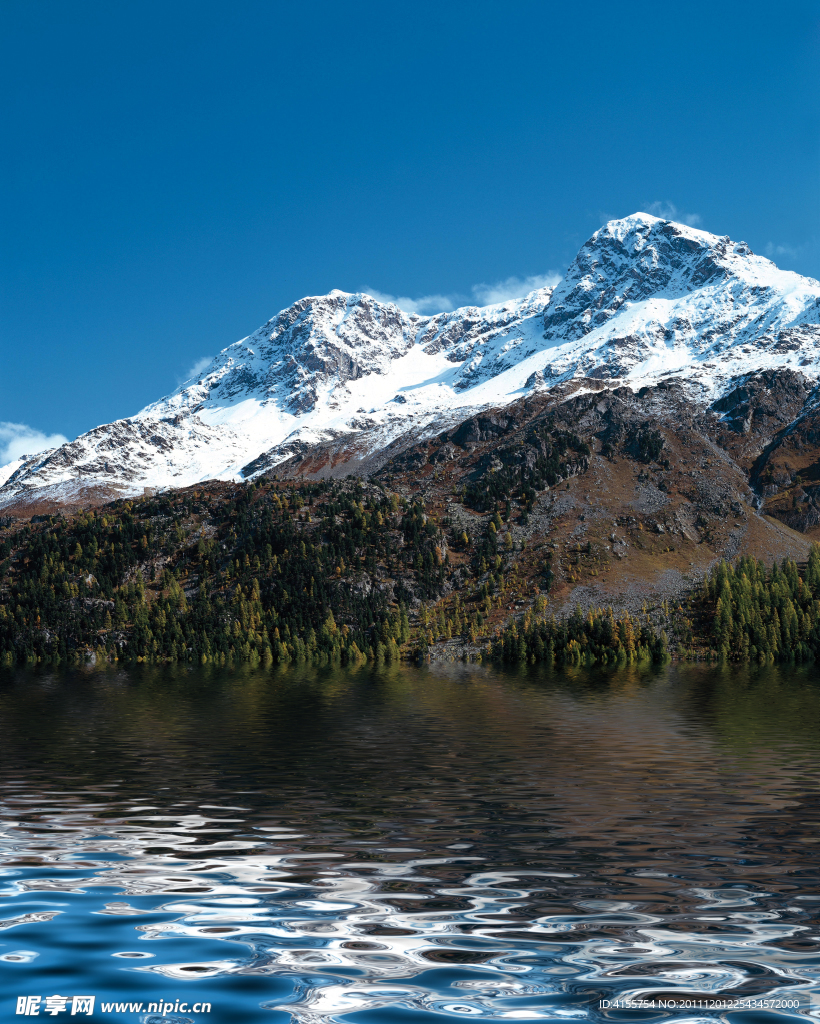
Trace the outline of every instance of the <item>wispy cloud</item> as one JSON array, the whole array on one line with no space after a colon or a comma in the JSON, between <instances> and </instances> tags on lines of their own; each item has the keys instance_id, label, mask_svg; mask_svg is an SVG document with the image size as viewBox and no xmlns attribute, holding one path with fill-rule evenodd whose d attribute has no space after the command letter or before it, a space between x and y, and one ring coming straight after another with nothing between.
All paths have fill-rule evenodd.
<instances>
[{"instance_id":1,"label":"wispy cloud","mask_svg":"<svg viewBox=\"0 0 820 1024\"><path fill-rule=\"evenodd\" d=\"M686 213L678 208L674 203L667 201L656 201L649 204L646 208L646 212L666 220L670 220L696 227L702 223L702 219L700 215L696 213Z\"/></svg>"},{"instance_id":2,"label":"wispy cloud","mask_svg":"<svg viewBox=\"0 0 820 1024\"><path fill-rule=\"evenodd\" d=\"M522 297L535 290L547 287L554 287L561 279L560 275L552 273L541 275L534 275L522 278L514 276L490 284L482 283L471 286L470 295L456 293L427 295L419 298L392 295L372 288L364 288L365 292L382 303L393 303L405 312L417 313L421 315L434 315L438 313L451 311L461 306L476 303L482 305L495 304Z\"/></svg>"},{"instance_id":3,"label":"wispy cloud","mask_svg":"<svg viewBox=\"0 0 820 1024\"><path fill-rule=\"evenodd\" d=\"M406 296L396 296L367 287L364 291L381 303L392 303L407 313L417 313L423 315L430 315L442 312L452 311L457 305L458 296L437 294L422 296L416 299Z\"/></svg>"},{"instance_id":4,"label":"wispy cloud","mask_svg":"<svg viewBox=\"0 0 820 1024\"><path fill-rule=\"evenodd\" d=\"M550 287L554 287L561 281L561 275L554 273L549 273L542 275L534 275L523 278L512 276L492 284L478 284L472 286L472 292L477 300L486 305L495 304L522 297L535 290Z\"/></svg>"},{"instance_id":5,"label":"wispy cloud","mask_svg":"<svg viewBox=\"0 0 820 1024\"><path fill-rule=\"evenodd\" d=\"M768 242L764 248L764 255L770 259L774 259L780 257L784 257L793 259L799 257L802 247L779 244Z\"/></svg>"},{"instance_id":6,"label":"wispy cloud","mask_svg":"<svg viewBox=\"0 0 820 1024\"><path fill-rule=\"evenodd\" d=\"M205 356L197 360L185 373L185 375L180 378L179 383L183 383L194 378L198 378L209 365L211 364L213 357L209 356Z\"/></svg>"},{"instance_id":7,"label":"wispy cloud","mask_svg":"<svg viewBox=\"0 0 820 1024\"><path fill-rule=\"evenodd\" d=\"M68 438L61 434L57 433L49 435L25 424L8 422L0 422L0 465L4 465L20 458L25 455L32 455L48 449L57 447L67 442Z\"/></svg>"}]
</instances>

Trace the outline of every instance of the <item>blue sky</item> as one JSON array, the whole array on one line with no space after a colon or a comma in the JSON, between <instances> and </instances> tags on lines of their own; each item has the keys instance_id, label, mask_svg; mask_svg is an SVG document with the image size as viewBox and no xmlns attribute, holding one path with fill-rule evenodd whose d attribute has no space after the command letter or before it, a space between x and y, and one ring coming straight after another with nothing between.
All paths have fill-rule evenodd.
<instances>
[{"instance_id":1,"label":"blue sky","mask_svg":"<svg viewBox=\"0 0 820 1024\"><path fill-rule=\"evenodd\" d=\"M165 1L5 0L0 7L0 74L4 99L0 415L0 455L38 446L25 435L68 436L127 414L170 391L196 362L243 336L299 297L340 288L400 296L424 311L513 291L564 270L584 240L607 219L643 209L667 214L748 243L786 268L820 278L820 4L807 2L566 3L496 0L332 3Z\"/></svg>"}]
</instances>

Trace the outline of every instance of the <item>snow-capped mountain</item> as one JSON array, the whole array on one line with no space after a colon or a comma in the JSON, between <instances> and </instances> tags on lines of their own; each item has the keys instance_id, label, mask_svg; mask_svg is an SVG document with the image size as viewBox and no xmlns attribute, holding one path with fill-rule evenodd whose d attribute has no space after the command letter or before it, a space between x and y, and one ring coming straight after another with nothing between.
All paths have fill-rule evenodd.
<instances>
[{"instance_id":1,"label":"snow-capped mountain","mask_svg":"<svg viewBox=\"0 0 820 1024\"><path fill-rule=\"evenodd\" d=\"M580 250L561 283L497 305L464 308L430 317L410 314L365 294L340 293L301 299L246 338L222 350L203 374L130 418L95 428L72 442L7 468L0 504L38 487L59 494L94 485L121 493L141 493L144 487L182 486L210 478L239 478L267 469L318 442L340 438L363 454L375 452L401 436L427 437L484 408L508 404L532 391L577 378L594 378L639 386L673 375L687 381L693 398L706 403L719 397L739 375L763 368L793 368L814 380L820 377L820 283L780 269L744 244L640 213L604 225Z\"/></svg>"},{"instance_id":2,"label":"snow-capped mountain","mask_svg":"<svg viewBox=\"0 0 820 1024\"><path fill-rule=\"evenodd\" d=\"M752 253L747 244L641 214L608 223L584 245L552 297L544 319L545 339L553 345L545 372L548 379L580 375L648 381L671 374L689 374L705 395L716 396L731 378L757 368L804 367L808 376L820 374L820 282L778 269L771 261Z\"/></svg>"}]
</instances>

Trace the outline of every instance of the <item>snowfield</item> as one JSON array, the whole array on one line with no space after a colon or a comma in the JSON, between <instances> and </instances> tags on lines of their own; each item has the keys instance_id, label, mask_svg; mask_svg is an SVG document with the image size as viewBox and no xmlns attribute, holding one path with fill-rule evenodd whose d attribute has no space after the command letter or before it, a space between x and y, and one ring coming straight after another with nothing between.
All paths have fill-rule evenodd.
<instances>
[{"instance_id":1,"label":"snowfield","mask_svg":"<svg viewBox=\"0 0 820 1024\"><path fill-rule=\"evenodd\" d=\"M608 223L588 239L556 288L541 288L520 299L483 307L470 306L434 316L410 314L365 294L332 293L300 300L247 337L222 350L202 374L130 418L97 427L69 443L0 469L0 505L43 487L51 494L102 485L119 494L138 494L146 487L177 487L212 478L240 479L255 472L248 465L256 459L268 469L310 444L353 436L362 455L374 453L401 436L427 437L484 408L504 405L535 390L586 378L638 387L672 377L682 380L694 399L707 404L722 396L739 376L764 368L792 368L815 382L820 376L820 283L780 269L739 242L641 213Z\"/></svg>"}]
</instances>

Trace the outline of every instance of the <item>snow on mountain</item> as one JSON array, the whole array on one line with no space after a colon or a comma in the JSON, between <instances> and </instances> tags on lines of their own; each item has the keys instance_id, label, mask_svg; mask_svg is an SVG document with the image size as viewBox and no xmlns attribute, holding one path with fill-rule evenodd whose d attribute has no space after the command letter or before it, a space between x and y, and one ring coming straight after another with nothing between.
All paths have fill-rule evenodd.
<instances>
[{"instance_id":1,"label":"snow on mountain","mask_svg":"<svg viewBox=\"0 0 820 1024\"><path fill-rule=\"evenodd\" d=\"M497 305L463 308L434 316L413 315L365 294L332 293L300 300L246 338L224 349L201 375L130 418L95 428L72 442L23 461L0 488L0 503L7 503L26 489L100 485L115 493L140 493L144 487L182 486L210 478L235 478L268 468L317 442L351 437L362 453L373 453L402 435L428 436L484 408L512 402L533 389L583 377L640 385L673 375L688 382L693 396L707 402L721 395L736 376L761 368L790 367L815 380L820 376L820 283L780 269L744 245L680 224L639 213L604 225L581 249L561 283Z\"/></svg>"},{"instance_id":2,"label":"snow on mountain","mask_svg":"<svg viewBox=\"0 0 820 1024\"><path fill-rule=\"evenodd\" d=\"M544 373L549 381L583 375L595 378L626 378L641 382L672 374L686 375L708 395L717 395L732 377L758 368L799 367L810 377L820 372L820 282L778 269L770 260L754 255L746 244L647 215L639 214L606 224L584 245L553 296L544 321L545 335L555 345Z\"/></svg>"},{"instance_id":3,"label":"snow on mountain","mask_svg":"<svg viewBox=\"0 0 820 1024\"><path fill-rule=\"evenodd\" d=\"M0 466L0 488L9 479L26 461L25 457L21 457L10 462L3 466Z\"/></svg>"}]
</instances>

